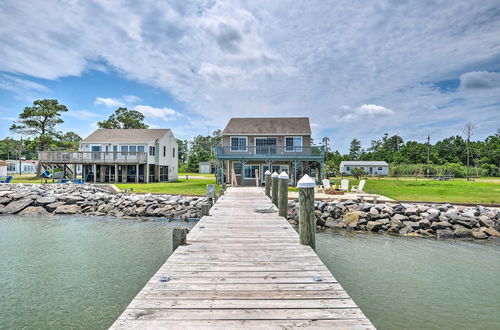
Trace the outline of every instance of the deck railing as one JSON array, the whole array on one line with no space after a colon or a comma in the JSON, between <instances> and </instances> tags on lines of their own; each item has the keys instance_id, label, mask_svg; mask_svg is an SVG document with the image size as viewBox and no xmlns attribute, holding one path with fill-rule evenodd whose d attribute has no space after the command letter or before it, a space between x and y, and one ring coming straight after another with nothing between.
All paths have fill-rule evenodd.
<instances>
[{"instance_id":1,"label":"deck railing","mask_svg":"<svg viewBox=\"0 0 500 330\"><path fill-rule=\"evenodd\" d=\"M216 147L215 153L217 158L231 158L235 157L242 158L278 158L289 159L312 158L322 159L324 155L324 146L290 146L286 147L280 146L225 146L223 147Z\"/></svg>"},{"instance_id":2,"label":"deck railing","mask_svg":"<svg viewBox=\"0 0 500 330\"><path fill-rule=\"evenodd\" d=\"M65 151L41 151L38 153L39 161L43 162L58 163L73 163L77 164L94 163L147 163L147 158L148 156L146 152L108 152L102 151L98 152L86 151L71 152Z\"/></svg>"}]
</instances>

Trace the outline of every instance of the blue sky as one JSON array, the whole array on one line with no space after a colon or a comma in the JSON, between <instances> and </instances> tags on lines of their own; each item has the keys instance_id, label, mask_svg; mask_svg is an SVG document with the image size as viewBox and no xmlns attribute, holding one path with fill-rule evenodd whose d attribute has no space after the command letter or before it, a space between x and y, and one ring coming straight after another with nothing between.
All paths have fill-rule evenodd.
<instances>
[{"instance_id":1,"label":"blue sky","mask_svg":"<svg viewBox=\"0 0 500 330\"><path fill-rule=\"evenodd\" d=\"M11 135L8 128L23 108L39 98L55 98L68 107L61 130L72 130L84 136L95 129L97 121L107 118L119 105L143 112L150 127L169 127L180 138L185 139L223 127L229 118L235 116L310 116L316 141L328 135L334 147L346 152L350 140L356 136L367 148L371 139L380 138L384 132L399 134L406 140L424 141L429 133L433 141L460 133L467 122L472 122L478 127L473 138L479 139L495 133L500 126L500 2L491 0L476 2L455 0L427 1L263 1L89 1L26 1L6 0L0 7L0 138Z\"/></svg>"}]
</instances>

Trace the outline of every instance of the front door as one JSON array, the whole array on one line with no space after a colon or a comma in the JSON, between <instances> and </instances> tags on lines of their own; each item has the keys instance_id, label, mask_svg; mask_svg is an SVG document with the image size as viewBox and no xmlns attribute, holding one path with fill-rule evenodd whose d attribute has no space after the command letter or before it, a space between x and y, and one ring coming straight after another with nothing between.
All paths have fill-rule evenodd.
<instances>
[{"instance_id":1,"label":"front door","mask_svg":"<svg viewBox=\"0 0 500 330\"><path fill-rule=\"evenodd\" d=\"M372 173L373 175L373 167L369 167L370 176Z\"/></svg>"}]
</instances>

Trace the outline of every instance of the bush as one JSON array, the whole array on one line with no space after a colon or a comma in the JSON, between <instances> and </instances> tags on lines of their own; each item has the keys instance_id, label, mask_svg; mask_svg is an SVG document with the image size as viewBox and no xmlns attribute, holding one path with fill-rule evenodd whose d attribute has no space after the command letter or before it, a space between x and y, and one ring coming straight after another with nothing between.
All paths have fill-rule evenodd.
<instances>
[{"instance_id":1,"label":"bush","mask_svg":"<svg viewBox=\"0 0 500 330\"><path fill-rule=\"evenodd\" d=\"M359 177L365 174L366 174L364 170L361 168L352 168L351 173L358 181L359 179Z\"/></svg>"}]
</instances>

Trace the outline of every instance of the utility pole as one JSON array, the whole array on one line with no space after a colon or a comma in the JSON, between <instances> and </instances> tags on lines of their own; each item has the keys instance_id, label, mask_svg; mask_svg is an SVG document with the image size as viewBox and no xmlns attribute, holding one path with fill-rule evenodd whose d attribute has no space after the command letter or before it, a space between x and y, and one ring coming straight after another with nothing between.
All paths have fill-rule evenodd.
<instances>
[{"instance_id":1,"label":"utility pole","mask_svg":"<svg viewBox=\"0 0 500 330\"><path fill-rule=\"evenodd\" d=\"M427 140L427 176L429 176L429 171L430 155L430 135L428 135Z\"/></svg>"},{"instance_id":2,"label":"utility pole","mask_svg":"<svg viewBox=\"0 0 500 330\"><path fill-rule=\"evenodd\" d=\"M469 149L470 139L473 133L473 130L476 128L475 125L470 122L465 125L464 130L463 130L467 138L466 148L467 158L467 180L470 180L470 168L469 170L470 164L470 151Z\"/></svg>"}]
</instances>

